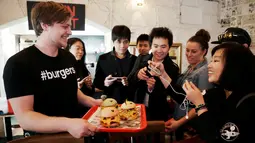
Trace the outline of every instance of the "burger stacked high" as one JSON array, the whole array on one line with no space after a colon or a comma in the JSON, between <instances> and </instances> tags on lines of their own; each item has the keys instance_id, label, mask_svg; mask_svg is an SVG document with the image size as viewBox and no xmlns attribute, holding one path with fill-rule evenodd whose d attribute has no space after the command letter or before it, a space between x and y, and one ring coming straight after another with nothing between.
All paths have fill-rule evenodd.
<instances>
[{"instance_id":1,"label":"burger stacked high","mask_svg":"<svg viewBox=\"0 0 255 143\"><path fill-rule=\"evenodd\" d=\"M136 104L134 102L130 101L128 101L124 102L121 106L120 113L120 118L123 120L133 120L137 118L138 116L137 110L136 108Z\"/></svg>"},{"instance_id":2,"label":"burger stacked high","mask_svg":"<svg viewBox=\"0 0 255 143\"><path fill-rule=\"evenodd\" d=\"M106 98L101 105L101 109L100 122L103 127L110 128L118 127L120 124L120 119L123 120L133 120L137 118L138 116L138 115L135 102L127 101L121 105L120 110L116 100L112 98Z\"/></svg>"},{"instance_id":3,"label":"burger stacked high","mask_svg":"<svg viewBox=\"0 0 255 143\"><path fill-rule=\"evenodd\" d=\"M120 124L120 118L118 108L118 104L116 100L112 98L108 98L106 99L105 99L101 105L101 110L100 121L101 125L107 128L111 128L118 127Z\"/></svg>"}]
</instances>

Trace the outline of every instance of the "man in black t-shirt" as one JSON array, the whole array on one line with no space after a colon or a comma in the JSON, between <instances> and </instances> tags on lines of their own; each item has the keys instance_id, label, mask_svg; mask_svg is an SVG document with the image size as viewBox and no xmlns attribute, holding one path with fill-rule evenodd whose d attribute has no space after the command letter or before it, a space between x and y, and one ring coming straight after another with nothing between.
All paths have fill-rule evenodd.
<instances>
[{"instance_id":1,"label":"man in black t-shirt","mask_svg":"<svg viewBox=\"0 0 255 143\"><path fill-rule=\"evenodd\" d=\"M85 136L93 135L97 128L86 121L78 118L77 108L78 102L84 105L89 106L99 105L101 101L85 95L78 89L76 73L74 67L76 60L72 54L60 48L62 47L66 47L68 35L71 35L71 14L64 5L53 2L39 2L33 8L31 14L31 19L33 27L38 38L36 44L27 48L11 57L7 62L5 66L3 76L6 93L14 111L16 117L19 123L24 130L40 133L68 132L73 136L79 138Z\"/></svg>"}]
</instances>

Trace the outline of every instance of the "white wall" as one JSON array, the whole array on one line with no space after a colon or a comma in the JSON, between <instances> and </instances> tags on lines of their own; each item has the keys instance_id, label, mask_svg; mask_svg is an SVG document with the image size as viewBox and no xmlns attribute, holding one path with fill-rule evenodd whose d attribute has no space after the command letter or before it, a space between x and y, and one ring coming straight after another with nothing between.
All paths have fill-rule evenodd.
<instances>
[{"instance_id":1,"label":"white wall","mask_svg":"<svg viewBox=\"0 0 255 143\"><path fill-rule=\"evenodd\" d=\"M0 34L0 69L3 69L4 61L4 56L2 46L2 34ZM0 82L0 98L3 94L4 95L3 81L1 77ZM0 75L3 75L3 70L0 70ZM0 33L2 33L2 30L0 30Z\"/></svg>"},{"instance_id":2,"label":"white wall","mask_svg":"<svg viewBox=\"0 0 255 143\"><path fill-rule=\"evenodd\" d=\"M6 62L8 58L17 52L16 45L15 46L16 42L15 35L11 34L10 30L9 28L5 28L0 30L0 62L0 77L1 75L0 82L0 97L5 97L5 93L3 81L3 70ZM0 108L1 110L3 109L2 106L4 104L0 104ZM1 98L0 101L2 100Z\"/></svg>"},{"instance_id":3,"label":"white wall","mask_svg":"<svg viewBox=\"0 0 255 143\"><path fill-rule=\"evenodd\" d=\"M131 29L132 33L131 41L135 41L137 37L142 33L149 33L153 27L164 26L169 28L172 30L174 37L174 42L183 44L182 55L182 70L186 69L187 65L188 65L184 54L185 50L186 41L192 36L201 28L203 28L209 31L211 35L211 40L216 40L219 33L221 33L220 25L218 22L219 15L217 2L213 2L202 0L180 0L144 0L145 4L141 7L139 7L135 4L135 0L63 0L60 2L71 3L75 3L86 4L86 20L100 27L100 26L106 29L111 29L114 25L121 24L127 25ZM0 13L9 13L7 14L0 14L0 29L4 29L3 28L13 24L13 21L17 21L21 19L26 18L26 0L0 0ZM181 7L186 6L194 8L198 11L202 11L197 15L186 15L186 18L189 18L191 23L199 23L197 24L193 24L181 23L179 19L184 18L180 16ZM106 36L105 41L107 45L108 45L106 51L110 51L112 47L110 39L110 31L104 33ZM210 57L210 52L208 52L208 57ZM197 16L201 14L201 18ZM191 20L199 20L197 22ZM211 48L215 45L210 45ZM56 1L61 1L59 0L53 0Z\"/></svg>"},{"instance_id":4,"label":"white wall","mask_svg":"<svg viewBox=\"0 0 255 143\"><path fill-rule=\"evenodd\" d=\"M141 7L136 6L135 0L86 0L88 1L80 0L64 0L60 2L79 3L86 4L86 18L95 23L104 27L111 29L114 25L119 24L124 24L129 26L132 32L132 41L135 41L138 35L142 33L149 33L152 28L158 26L164 26L169 27L172 31L174 35L174 42L183 43L183 51L185 51L185 44L189 37L195 34L195 32L201 28L205 28L207 30L211 33L212 40L216 40L217 36L221 32L220 25L217 23L219 15L218 12L218 3L202 0L192 0L192 4L190 0L144 0L145 4ZM0 11L2 13L11 13L9 16L3 15L0 16L0 24L8 23L9 22L26 16L26 0L0 0L0 6L1 4ZM200 19L203 22L200 24L190 24L180 23L180 9L181 5L191 6L196 8L202 12ZM182 70L187 67L187 62L183 54L182 60L183 64ZM190 15L191 19L195 19L198 15ZM108 47L107 51L113 47Z\"/></svg>"}]
</instances>

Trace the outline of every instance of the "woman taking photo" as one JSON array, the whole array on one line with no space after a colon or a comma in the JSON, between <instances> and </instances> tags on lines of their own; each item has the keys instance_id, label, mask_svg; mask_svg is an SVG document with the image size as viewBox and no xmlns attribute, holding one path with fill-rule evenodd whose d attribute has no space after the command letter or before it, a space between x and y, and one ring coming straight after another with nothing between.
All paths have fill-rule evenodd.
<instances>
[{"instance_id":1,"label":"woman taking photo","mask_svg":"<svg viewBox=\"0 0 255 143\"><path fill-rule=\"evenodd\" d=\"M183 88L187 95L187 99L194 103L200 124L199 128L201 137L208 142L254 142L254 137L253 130L255 126L254 122L255 118L254 114L255 112L255 79L254 66L255 64L253 56L250 50L242 47L241 45L233 43L224 43L214 48L212 52L212 62L208 66L209 82L212 82L224 89L217 93L209 91L203 96L196 86L190 82L185 82ZM219 99L218 102L210 102L211 98ZM206 104L206 100L208 100L208 104Z\"/></svg>"},{"instance_id":2,"label":"woman taking photo","mask_svg":"<svg viewBox=\"0 0 255 143\"><path fill-rule=\"evenodd\" d=\"M250 50L237 43L224 43L217 46L212 50L212 60L208 67L209 82L215 83L218 87L206 91L203 96L201 92L192 82L188 81L184 82L183 88L187 95L187 99L191 101L195 106L196 112L198 116L197 120L201 123L197 129L201 137L206 141L210 143L229 142L253 142L253 130L255 127L254 119L255 121L255 74L254 69L255 63L253 54ZM171 80L164 70L164 66L150 62L162 72L160 76L165 87L172 92L169 82ZM178 100L180 101L186 96L179 95Z\"/></svg>"}]
</instances>

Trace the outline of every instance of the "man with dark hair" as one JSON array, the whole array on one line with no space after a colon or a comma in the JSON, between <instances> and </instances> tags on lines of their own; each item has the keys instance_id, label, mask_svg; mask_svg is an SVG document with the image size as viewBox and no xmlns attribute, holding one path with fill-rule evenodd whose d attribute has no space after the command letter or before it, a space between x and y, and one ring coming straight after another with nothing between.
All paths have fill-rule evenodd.
<instances>
[{"instance_id":1,"label":"man with dark hair","mask_svg":"<svg viewBox=\"0 0 255 143\"><path fill-rule=\"evenodd\" d=\"M127 79L127 77L132 69L136 59L136 56L133 55L129 53L128 49L130 40L131 32L129 28L127 26L123 25L117 25L113 27L112 32L112 38L113 44L114 46L112 51L107 53L100 56L97 64L94 82L95 87L101 90L109 97L116 99L118 103L123 103L127 98L132 101L133 97L130 96L132 95L129 91L129 85Z\"/></svg>"},{"instance_id":2,"label":"man with dark hair","mask_svg":"<svg viewBox=\"0 0 255 143\"><path fill-rule=\"evenodd\" d=\"M149 54L150 48L151 50L149 43L149 35L147 34L141 34L137 39L136 44L136 48L137 48L140 55L145 55Z\"/></svg>"},{"instance_id":3,"label":"man with dark hair","mask_svg":"<svg viewBox=\"0 0 255 143\"><path fill-rule=\"evenodd\" d=\"M229 27L231 28L227 28L224 33L220 34L218 37L218 41L214 41L210 43L215 44L220 44L226 42L236 42L243 45L244 47L249 48L251 44L251 38L247 31L241 28L235 27Z\"/></svg>"},{"instance_id":4,"label":"man with dark hair","mask_svg":"<svg viewBox=\"0 0 255 143\"><path fill-rule=\"evenodd\" d=\"M151 54L144 55L140 55L137 59L133 69L128 78L129 83L132 87L131 89L135 90L135 102L146 105L146 112L147 120L162 120L167 121L168 117L171 112L167 99L166 89L161 82L159 77L154 76L150 75L148 61L153 61L157 63L163 63L166 70L167 74L171 76L173 84L175 84L177 80L179 73L179 69L178 65L173 62L169 56L169 51L172 45L173 41L173 37L172 33L167 27L162 27L152 28L149 38L150 45L152 50ZM156 142L160 139L160 134L154 134L153 137ZM148 136L146 140L150 140L152 136Z\"/></svg>"},{"instance_id":5,"label":"man with dark hair","mask_svg":"<svg viewBox=\"0 0 255 143\"><path fill-rule=\"evenodd\" d=\"M86 121L87 120L80 119L77 110L78 102L84 105L89 106L99 105L102 101L90 97L83 94L77 87L77 78L75 68L76 61L73 55L69 52L60 48L67 46L67 39L70 34L71 36L71 14L65 6L61 4L53 2L40 2L35 5L32 10L31 17L32 24L36 34L38 37L36 44L31 46L9 58L5 66L3 76L6 94L11 104L19 124L24 130L25 137L32 134L43 133L69 132L73 136L77 138L85 136L93 135L97 128Z\"/></svg>"},{"instance_id":6,"label":"man with dark hair","mask_svg":"<svg viewBox=\"0 0 255 143\"><path fill-rule=\"evenodd\" d=\"M143 56L139 56L132 71L129 76L129 80L131 85L136 89L135 102L144 104L147 108L147 112L146 112L148 120L168 120L168 115L170 110L168 110L169 106L167 100L167 94L165 93L165 89L158 77L151 76L147 71L148 70L148 61L151 60L151 61L163 63L167 73L172 77L173 84L175 84L179 73L179 68L170 58L168 53L173 42L173 37L172 33L168 28L162 27L153 28L150 34L150 45L152 49L152 53L148 55ZM167 111L165 112L159 112L161 111Z\"/></svg>"}]
</instances>

